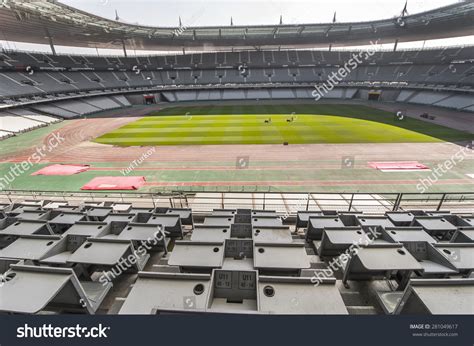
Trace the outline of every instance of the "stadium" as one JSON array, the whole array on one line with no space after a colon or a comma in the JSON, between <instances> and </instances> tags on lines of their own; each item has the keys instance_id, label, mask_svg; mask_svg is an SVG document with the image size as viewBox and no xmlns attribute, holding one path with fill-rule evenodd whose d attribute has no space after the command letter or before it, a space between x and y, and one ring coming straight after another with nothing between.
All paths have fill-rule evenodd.
<instances>
[{"instance_id":1,"label":"stadium","mask_svg":"<svg viewBox=\"0 0 474 346\"><path fill-rule=\"evenodd\" d=\"M204 313L314 315L474 314L474 40L474 2L461 0L411 13L409 1L396 13L375 20L339 21L335 15L324 23L287 23L282 15L279 24L262 24L198 25L198 19L173 26L134 24L122 20L116 9L114 20L59 0L30 1L0 0L0 190L0 312L8 314L171 314ZM463 44L404 48L415 42L451 42L454 38ZM33 285L38 295L27 295ZM107 0L96 6L110 6Z\"/></svg>"}]
</instances>

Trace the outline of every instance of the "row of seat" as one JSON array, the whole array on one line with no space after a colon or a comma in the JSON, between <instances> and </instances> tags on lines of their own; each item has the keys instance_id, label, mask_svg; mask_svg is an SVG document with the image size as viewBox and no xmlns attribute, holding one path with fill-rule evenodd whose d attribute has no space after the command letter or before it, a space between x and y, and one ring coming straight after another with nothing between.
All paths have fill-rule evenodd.
<instances>
[{"instance_id":1,"label":"row of seat","mask_svg":"<svg viewBox=\"0 0 474 346\"><path fill-rule=\"evenodd\" d=\"M279 314L347 314L348 312L334 278L324 279L322 285L315 287L311 277L311 264L303 239L294 239L289 227L283 225L282 218L277 215L275 211L262 211L243 209L214 209L210 215L206 215L202 224L195 225L189 240L176 241L172 251L162 259L161 263L153 267L153 271L141 272L136 282L118 313L123 314L152 314L177 312L182 313L230 313ZM325 300L316 299L324 296Z\"/></svg>"},{"instance_id":2,"label":"row of seat","mask_svg":"<svg viewBox=\"0 0 474 346\"><path fill-rule=\"evenodd\" d=\"M190 309L194 312L223 312L231 310L236 312L249 311L261 313L339 314L348 313L336 284L334 273L322 275L328 268L310 261L301 242L295 240L289 228L282 225L282 219L272 211L214 210L211 215L206 216L202 225L196 225L189 241L177 241L165 265L156 268L160 273L141 273L136 284L125 301L120 313L155 313L184 312ZM421 301L417 309L407 310L403 308L405 300L413 298L414 292L427 286L440 291L439 297L449 296L453 301L452 292L461 286L465 293L474 291L473 280L468 278L473 268L474 244L439 243L420 227L409 227L412 212L389 213L385 217L394 221L385 231L385 218L351 214L339 214L332 212L298 212L297 223L310 225L316 215L317 221L350 217L360 217L361 227L350 226L337 230L323 227L323 234L338 232L342 241L332 243L343 247L331 255L339 255L345 248L355 244L355 239L364 239L363 234L367 237L370 229L376 225L374 233L385 232L375 238L375 244L363 241L344 269L343 283L357 280L393 279L400 284L389 296L399 304L396 309L383 309L388 313L401 313L412 312L435 313L450 311L424 306ZM406 235L430 239L429 250L437 253L437 261L445 264L444 270L439 269L443 266L434 261L433 255L428 259L423 259L426 249L417 248L421 256L415 259L404 247L406 243L398 242L403 238L404 232L412 232ZM238 288L239 277L244 269L248 270L248 278L256 276L255 283L250 286L258 293L249 297ZM168 303L169 291L173 285L179 286L179 292L187 293L186 299L193 302L191 309L179 296ZM472 308L456 302L450 313L473 313ZM466 217L459 230L469 232L471 217ZM151 290L160 292L156 299L149 300L143 299ZM462 251L462 261L446 252L455 249ZM207 293L207 297L198 297L194 292L198 286ZM271 303L271 309L267 309L266 303L259 307L252 299ZM397 239L386 240L387 231L394 236L400 232ZM441 212L452 221L459 216ZM442 281L433 281L427 277L444 277ZM378 291L376 297L383 297L386 292ZM421 283L415 274L427 281ZM320 248L314 248L318 254ZM414 212L420 217L421 212ZM288 304L289 300L296 305Z\"/></svg>"},{"instance_id":3,"label":"row of seat","mask_svg":"<svg viewBox=\"0 0 474 346\"><path fill-rule=\"evenodd\" d=\"M59 120L47 116L43 116L36 113L32 111L30 116L19 115L6 112L0 112L0 130L7 133L13 134L17 134L25 132L39 128L44 127L54 122L58 122Z\"/></svg>"},{"instance_id":4,"label":"row of seat","mask_svg":"<svg viewBox=\"0 0 474 346\"><path fill-rule=\"evenodd\" d=\"M345 295L356 286L355 281L391 284L374 290L377 307L386 313L473 313L472 307L461 304L451 292L461 290L465 296L474 289L474 284L471 278L474 254L472 215L456 215L446 212L401 211L376 216L357 213L339 213L331 211L298 212L294 225L273 211L241 209L216 209L204 215L195 215L187 208L138 208L128 204L83 203L75 206L60 202L38 201L0 206L0 267L5 272L0 287L0 312L36 313L42 311L79 311L91 313L107 310L111 313L131 314L182 313L217 313L221 312L271 314L346 314L352 311ZM133 286L116 296L112 307L105 308L103 304L112 284L121 282L137 272ZM42 293L40 301L25 299L18 293L34 282ZM451 299L451 305L436 306L432 296L424 303L424 291L435 291L438 299ZM65 282L76 289L65 292L59 282ZM342 268L335 268L334 263L340 263Z\"/></svg>"},{"instance_id":5,"label":"row of seat","mask_svg":"<svg viewBox=\"0 0 474 346\"><path fill-rule=\"evenodd\" d=\"M347 258L343 269L342 281L347 287L351 281L393 280L398 283L397 287L375 291L377 299L384 312L389 314L400 313L473 314L474 310L472 305L463 305L463 300L474 293L474 281L471 276L474 269L474 215L455 215L447 211L426 212L422 211L401 211L399 212L387 212L382 216L369 216L358 213L340 213L306 212L299 212L297 216L297 227L305 227L305 239L313 245L317 254L329 263L333 263L335 258ZM452 296L459 291L459 296Z\"/></svg>"},{"instance_id":6,"label":"row of seat","mask_svg":"<svg viewBox=\"0 0 474 346\"><path fill-rule=\"evenodd\" d=\"M316 63L333 64L342 64L350 59L356 51L291 50L275 51L253 51L206 53L180 54L165 56L110 57L67 55L55 55L39 53L31 53L3 50L0 54L0 66L20 66L57 67L88 68L92 67L111 68L139 65L166 67L174 66L179 67L210 67L245 63L250 65L277 64L312 64ZM452 47L454 48L386 51L375 52L370 60L379 63L412 63L416 62L429 63L434 63L446 60L460 60L472 58L473 47Z\"/></svg>"},{"instance_id":7,"label":"row of seat","mask_svg":"<svg viewBox=\"0 0 474 346\"><path fill-rule=\"evenodd\" d=\"M0 311L18 313L38 313L42 311L77 312L95 313L113 285L112 281L124 273L136 273L143 269L151 254L156 253L166 253L170 237L182 237L180 213L184 216L183 223L187 224L186 210L176 210L177 214L164 210L134 208L130 205L116 205L108 207L100 203L88 203L78 206L71 206L66 203L41 201L22 204L0 205L0 267L3 271L0 288ZM34 286L36 295L32 296L25 293ZM155 215L155 211L164 213Z\"/></svg>"},{"instance_id":8,"label":"row of seat","mask_svg":"<svg viewBox=\"0 0 474 346\"><path fill-rule=\"evenodd\" d=\"M0 72L0 97L7 97L75 92L83 90L96 90L110 88L185 85L257 84L272 83L324 83L332 74L337 73L338 67L298 67L246 68L243 74L237 67L232 67L203 70L174 70L164 71L158 70L142 71L138 74L131 72L46 72L38 72L31 76L26 73L16 72ZM472 86L472 67L468 64L459 64L454 72L449 67L449 63L437 66L430 66L422 65L417 68L402 66L369 66L361 67L345 78L345 82L387 82Z\"/></svg>"}]
</instances>

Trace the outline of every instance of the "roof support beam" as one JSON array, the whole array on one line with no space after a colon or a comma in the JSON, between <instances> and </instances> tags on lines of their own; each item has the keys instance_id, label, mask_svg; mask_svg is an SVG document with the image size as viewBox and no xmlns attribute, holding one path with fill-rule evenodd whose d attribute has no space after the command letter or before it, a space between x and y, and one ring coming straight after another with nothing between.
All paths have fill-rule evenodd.
<instances>
[{"instance_id":1,"label":"roof support beam","mask_svg":"<svg viewBox=\"0 0 474 346\"><path fill-rule=\"evenodd\" d=\"M277 39L276 38L277 35L279 30L278 27L275 27L275 28L272 33L273 39Z\"/></svg>"},{"instance_id":2,"label":"roof support beam","mask_svg":"<svg viewBox=\"0 0 474 346\"><path fill-rule=\"evenodd\" d=\"M330 30L332 29L332 25L330 26L329 26L325 33L325 37L328 37L329 35Z\"/></svg>"}]
</instances>

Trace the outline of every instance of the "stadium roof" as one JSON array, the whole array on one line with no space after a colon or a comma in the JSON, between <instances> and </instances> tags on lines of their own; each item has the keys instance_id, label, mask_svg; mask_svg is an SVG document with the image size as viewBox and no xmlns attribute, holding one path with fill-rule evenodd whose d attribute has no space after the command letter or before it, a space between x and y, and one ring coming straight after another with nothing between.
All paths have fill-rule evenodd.
<instances>
[{"instance_id":1,"label":"stadium roof","mask_svg":"<svg viewBox=\"0 0 474 346\"><path fill-rule=\"evenodd\" d=\"M461 2L436 9L412 15L375 21L339 23L246 26L154 27L132 24L106 19L71 7L54 0L35 1L31 0L2 0L0 4L0 33L4 39L10 41L67 46L107 48L120 48L124 45L130 49L159 50L176 50L184 48L206 51L232 48L269 48L318 47L330 44L339 46L361 44L365 45L371 42L386 43L395 41L404 42L464 36L471 35L474 31L474 5L472 1Z\"/></svg>"}]
</instances>

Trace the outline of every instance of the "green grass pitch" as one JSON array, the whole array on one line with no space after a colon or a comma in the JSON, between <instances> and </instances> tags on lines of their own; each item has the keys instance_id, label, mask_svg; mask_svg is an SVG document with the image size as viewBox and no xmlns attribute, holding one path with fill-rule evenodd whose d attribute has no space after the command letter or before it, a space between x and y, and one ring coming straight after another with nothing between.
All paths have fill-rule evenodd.
<instances>
[{"instance_id":1,"label":"green grass pitch","mask_svg":"<svg viewBox=\"0 0 474 346\"><path fill-rule=\"evenodd\" d=\"M143 118L104 135L96 139L98 143L122 146L171 145L252 144L281 144L285 142L292 144L317 143L402 143L456 141L471 140L473 135L408 117L403 121L396 121L392 113L364 106L350 105L331 105L321 104L315 105L207 106L199 107L177 107L167 108L150 116ZM265 123L269 118L271 122Z\"/></svg>"}]
</instances>

